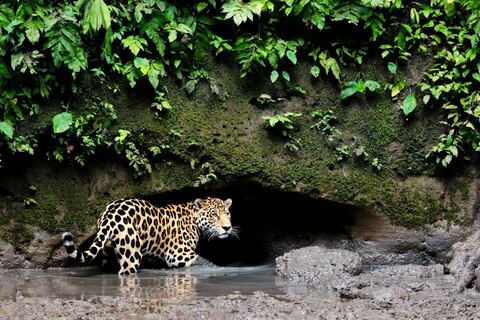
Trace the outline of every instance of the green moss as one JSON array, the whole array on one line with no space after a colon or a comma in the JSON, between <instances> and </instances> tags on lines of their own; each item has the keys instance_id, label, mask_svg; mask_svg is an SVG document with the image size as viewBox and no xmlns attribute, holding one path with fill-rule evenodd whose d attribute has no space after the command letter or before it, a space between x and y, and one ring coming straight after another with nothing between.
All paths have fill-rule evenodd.
<instances>
[{"instance_id":1,"label":"green moss","mask_svg":"<svg viewBox=\"0 0 480 320\"><path fill-rule=\"evenodd\" d=\"M457 223L462 223L456 216L458 208L453 201L447 205L442 204L437 198L428 195L421 191L417 190L410 191L402 188L398 194L388 203L382 202L383 204L381 208L384 213L390 218L393 223L411 228L419 227L426 224L430 224L440 220L445 220Z\"/></svg>"},{"instance_id":2,"label":"green moss","mask_svg":"<svg viewBox=\"0 0 480 320\"><path fill-rule=\"evenodd\" d=\"M460 184L458 189L461 195L462 200L467 200L469 199L470 191L470 184L468 180L469 179L466 179Z\"/></svg>"}]
</instances>

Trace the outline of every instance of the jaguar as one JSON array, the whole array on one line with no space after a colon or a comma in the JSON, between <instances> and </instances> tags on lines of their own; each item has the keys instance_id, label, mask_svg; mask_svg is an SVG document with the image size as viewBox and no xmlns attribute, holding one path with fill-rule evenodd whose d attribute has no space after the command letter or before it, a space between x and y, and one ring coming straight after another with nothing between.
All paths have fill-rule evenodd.
<instances>
[{"instance_id":1,"label":"jaguar","mask_svg":"<svg viewBox=\"0 0 480 320\"><path fill-rule=\"evenodd\" d=\"M232 203L231 199L224 200L213 197L208 197L181 204L173 204L157 207L144 200L136 199L122 199L111 202L100 215L97 221L97 231L89 248L83 251L77 250L74 245L73 236L69 231L62 234L63 244L68 255L79 262L84 263L91 262L101 251L105 253L113 248L119 267L119 275L125 275L137 272L143 259L151 260L163 260L170 267L188 267L195 263L198 258L196 248L202 234L210 239L215 238L224 239L232 235L237 237L238 229L232 226L229 209Z\"/></svg>"}]
</instances>

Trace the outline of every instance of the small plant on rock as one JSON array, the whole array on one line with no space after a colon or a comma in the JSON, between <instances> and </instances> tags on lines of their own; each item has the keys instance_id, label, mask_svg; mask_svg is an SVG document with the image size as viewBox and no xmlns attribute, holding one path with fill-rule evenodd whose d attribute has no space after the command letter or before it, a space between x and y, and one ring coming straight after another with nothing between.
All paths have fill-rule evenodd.
<instances>
[{"instance_id":1,"label":"small plant on rock","mask_svg":"<svg viewBox=\"0 0 480 320\"><path fill-rule=\"evenodd\" d=\"M427 159L431 157L435 158L437 164L441 164L445 168L449 166L453 159L459 157L459 151L464 151L461 147L461 139L452 128L448 134L442 134L439 138L439 143L433 147L430 151L426 156Z\"/></svg>"},{"instance_id":2,"label":"small plant on rock","mask_svg":"<svg viewBox=\"0 0 480 320\"><path fill-rule=\"evenodd\" d=\"M337 161L341 162L349 158L351 155L350 147L348 145L344 144L342 145L341 145L335 149L337 157Z\"/></svg>"},{"instance_id":3,"label":"small plant on rock","mask_svg":"<svg viewBox=\"0 0 480 320\"><path fill-rule=\"evenodd\" d=\"M173 109L169 102L166 98L166 93L164 92L158 91L155 96L155 100L151 105L152 108L155 112L158 118L159 116L160 118L160 114L164 112L165 110L169 110Z\"/></svg>"},{"instance_id":4,"label":"small plant on rock","mask_svg":"<svg viewBox=\"0 0 480 320\"><path fill-rule=\"evenodd\" d=\"M294 130L294 126L292 118L301 116L301 113L289 112L283 113L285 114L276 113L272 116L265 116L261 117L265 120L265 126L266 128L279 131L285 137L291 138L291 134Z\"/></svg>"},{"instance_id":5,"label":"small plant on rock","mask_svg":"<svg viewBox=\"0 0 480 320\"><path fill-rule=\"evenodd\" d=\"M129 166L133 168L135 176L140 176L152 172L152 167L146 153L143 148L139 148L132 139L133 135L130 131L121 129L118 131L118 135L114 138L115 143L114 145L115 149L119 155L123 155L129 162Z\"/></svg>"},{"instance_id":6,"label":"small plant on rock","mask_svg":"<svg viewBox=\"0 0 480 320\"><path fill-rule=\"evenodd\" d=\"M209 162L204 162L200 167L198 173L196 181L194 183L194 187L197 187L210 183L210 182L218 180L218 178L215 172L213 165ZM191 168L194 169L196 168L196 160L192 159L190 162Z\"/></svg>"},{"instance_id":7,"label":"small plant on rock","mask_svg":"<svg viewBox=\"0 0 480 320\"><path fill-rule=\"evenodd\" d=\"M284 148L293 153L295 153L299 151L302 147L303 146L300 139L296 139L292 138L292 141L288 142L284 145Z\"/></svg>"},{"instance_id":8,"label":"small plant on rock","mask_svg":"<svg viewBox=\"0 0 480 320\"><path fill-rule=\"evenodd\" d=\"M353 155L358 159L370 165L378 171L380 171L383 167L383 166L378 158L371 158L371 156L366 152L365 147L361 146L357 146L353 151Z\"/></svg>"},{"instance_id":9,"label":"small plant on rock","mask_svg":"<svg viewBox=\"0 0 480 320\"><path fill-rule=\"evenodd\" d=\"M310 127L316 129L321 132L328 135L331 135L336 132L336 127L332 124L336 122L337 118L334 113L330 108L329 110L325 111L319 110L313 111L311 114L312 117L318 121L313 125Z\"/></svg>"}]
</instances>

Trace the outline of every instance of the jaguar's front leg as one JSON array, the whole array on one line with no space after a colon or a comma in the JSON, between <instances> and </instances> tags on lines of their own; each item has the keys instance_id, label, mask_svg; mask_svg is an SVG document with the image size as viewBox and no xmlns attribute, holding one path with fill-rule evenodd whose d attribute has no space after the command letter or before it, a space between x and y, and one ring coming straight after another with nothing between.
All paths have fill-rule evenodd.
<instances>
[{"instance_id":1,"label":"jaguar's front leg","mask_svg":"<svg viewBox=\"0 0 480 320\"><path fill-rule=\"evenodd\" d=\"M188 267L194 264L197 260L198 256L194 250L190 249L185 249L184 251L180 253L178 252L168 255L165 260L168 266L171 267Z\"/></svg>"}]
</instances>

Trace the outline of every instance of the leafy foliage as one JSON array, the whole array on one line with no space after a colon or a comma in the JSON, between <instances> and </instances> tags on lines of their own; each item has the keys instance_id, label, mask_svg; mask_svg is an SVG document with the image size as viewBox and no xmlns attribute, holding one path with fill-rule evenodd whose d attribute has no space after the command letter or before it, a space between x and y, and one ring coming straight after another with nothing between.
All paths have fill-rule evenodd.
<instances>
[{"instance_id":1,"label":"leafy foliage","mask_svg":"<svg viewBox=\"0 0 480 320\"><path fill-rule=\"evenodd\" d=\"M348 145L344 144L343 144L339 146L335 149L335 150L337 158L337 161L341 162L349 158L351 155L350 147Z\"/></svg>"},{"instance_id":2,"label":"leafy foliage","mask_svg":"<svg viewBox=\"0 0 480 320\"><path fill-rule=\"evenodd\" d=\"M277 130L281 133L282 136L291 138L291 134L294 129L294 124L291 118L298 117L302 115L301 113L287 112L283 114L279 113L276 113L272 116L265 116L261 117L265 120L265 127L270 129Z\"/></svg>"},{"instance_id":3,"label":"leafy foliage","mask_svg":"<svg viewBox=\"0 0 480 320\"><path fill-rule=\"evenodd\" d=\"M215 173L214 166L209 162L204 162L200 167L198 170L197 174L197 178L195 182L194 181L194 186L196 187L210 183L217 180L218 179L216 174ZM193 170L197 169L196 166L196 161L191 161L191 167Z\"/></svg>"},{"instance_id":4,"label":"leafy foliage","mask_svg":"<svg viewBox=\"0 0 480 320\"><path fill-rule=\"evenodd\" d=\"M378 82L371 80L362 81L364 80L358 80L360 81L351 81L346 84L340 95L340 99L344 100L358 93L365 93L368 89L368 91L372 92L376 91L380 89L380 85Z\"/></svg>"},{"instance_id":5,"label":"leafy foliage","mask_svg":"<svg viewBox=\"0 0 480 320\"><path fill-rule=\"evenodd\" d=\"M237 1L232 1L225 3L222 7L222 11L226 14L224 19L232 19L237 26L248 20L253 21L254 17L254 14L258 16L261 14L262 9L266 2L261 0L256 0L244 3L244 2L236 0Z\"/></svg>"},{"instance_id":6,"label":"leafy foliage","mask_svg":"<svg viewBox=\"0 0 480 320\"><path fill-rule=\"evenodd\" d=\"M400 0L293 0L271 1L209 0L196 3L146 0L134 1L103 0L55 1L21 1L5 0L0 6L0 153L35 152L37 136L18 130L19 122L32 120L42 112L46 101L54 97L64 100L52 114L57 114L52 121L57 147L51 154L58 160L71 157L65 151L72 139L83 140L83 144L74 145L73 154L80 149L116 146L138 172L148 172L149 145L141 147L137 135L117 136L117 140L98 130L97 122L81 114L63 112L62 105L68 105L68 96L74 93L80 77L90 74L104 79L121 75L133 88L140 83L149 85L155 100L152 107L158 115L171 108L161 84L164 77L174 77L188 93L192 93L201 81L207 82L214 93L219 93L218 85L204 68L205 56L211 53L233 56L239 65L241 78L259 70L265 70L272 82L295 82L292 71L301 60L309 61L311 77L329 77L342 84L341 99L379 90L380 84L372 79L343 80L342 67L363 64L367 54L382 56L393 80L388 86L393 99L402 98L402 110L407 116L417 107L417 96L425 105L442 109L446 116L443 122L448 133L441 136L429 155L445 166L458 157L470 158L473 152L480 151L479 70L480 4L474 0L433 0L429 3ZM434 54L434 63L418 87L423 95L409 88L416 94L402 95L408 83L398 75L398 67L416 52ZM272 126L281 126L282 135L290 135L291 119L286 114ZM98 107L85 106L86 114L115 114ZM331 120L324 119L325 115L318 115L318 127L323 131ZM346 35L337 35L337 30L346 31ZM78 163L83 161L78 153Z\"/></svg>"},{"instance_id":7,"label":"leafy foliage","mask_svg":"<svg viewBox=\"0 0 480 320\"><path fill-rule=\"evenodd\" d=\"M313 125L310 127L316 129L328 135L331 135L336 132L336 128L334 125L335 121L336 123L337 118L333 111L333 110L330 109L326 111L318 110L313 111L311 114L312 117L318 121Z\"/></svg>"}]
</instances>

